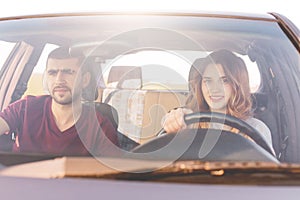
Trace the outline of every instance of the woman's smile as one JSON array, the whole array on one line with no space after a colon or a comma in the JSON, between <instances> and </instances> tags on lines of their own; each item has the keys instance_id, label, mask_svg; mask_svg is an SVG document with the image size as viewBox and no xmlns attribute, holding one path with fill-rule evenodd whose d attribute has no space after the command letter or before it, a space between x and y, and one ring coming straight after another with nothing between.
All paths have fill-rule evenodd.
<instances>
[{"instance_id":1,"label":"woman's smile","mask_svg":"<svg viewBox=\"0 0 300 200\"><path fill-rule=\"evenodd\" d=\"M219 102L224 100L224 95L212 95L211 97L210 95L210 100L215 103Z\"/></svg>"}]
</instances>

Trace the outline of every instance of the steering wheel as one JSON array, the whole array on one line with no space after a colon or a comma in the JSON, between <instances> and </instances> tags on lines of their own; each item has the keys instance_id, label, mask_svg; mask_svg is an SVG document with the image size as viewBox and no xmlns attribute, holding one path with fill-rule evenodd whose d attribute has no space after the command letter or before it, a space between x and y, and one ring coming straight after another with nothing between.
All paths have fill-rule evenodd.
<instances>
[{"instance_id":1,"label":"steering wheel","mask_svg":"<svg viewBox=\"0 0 300 200\"><path fill-rule=\"evenodd\" d=\"M218 123L227 125L237 129L252 139L256 144L260 146L272 155L273 155L272 150L258 131L244 121L232 116L223 114L222 113L206 112L200 112L198 113L193 113L185 115L184 119L187 125L194 124L192 123L207 122ZM158 133L157 135L161 135L161 136L154 139L155 140L163 140L164 136L166 140L170 141L172 139L168 136L171 135L175 135L173 134L164 134L166 133L162 128ZM137 147L132 151L134 152L142 152L143 145ZM153 143L156 141L149 141ZM231 135L235 135L237 134L233 134ZM163 146L162 143L161 146ZM229 132L231 131L226 131Z\"/></svg>"}]
</instances>

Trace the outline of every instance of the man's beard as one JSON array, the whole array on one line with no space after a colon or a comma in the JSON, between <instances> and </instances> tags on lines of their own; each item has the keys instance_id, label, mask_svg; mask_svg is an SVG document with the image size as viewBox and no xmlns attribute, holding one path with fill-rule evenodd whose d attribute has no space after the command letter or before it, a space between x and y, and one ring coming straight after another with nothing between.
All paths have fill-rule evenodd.
<instances>
[{"instance_id":1,"label":"man's beard","mask_svg":"<svg viewBox=\"0 0 300 200\"><path fill-rule=\"evenodd\" d=\"M64 98L60 98L55 95L52 95L53 100L58 104L63 105L69 105L71 104L80 98L80 93L75 93L72 95L68 96Z\"/></svg>"}]
</instances>

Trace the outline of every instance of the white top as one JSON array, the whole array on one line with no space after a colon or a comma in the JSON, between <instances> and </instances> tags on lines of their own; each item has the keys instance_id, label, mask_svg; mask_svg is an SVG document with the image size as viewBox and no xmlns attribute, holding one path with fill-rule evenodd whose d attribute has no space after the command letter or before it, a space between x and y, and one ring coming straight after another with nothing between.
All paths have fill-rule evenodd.
<instances>
[{"instance_id":1,"label":"white top","mask_svg":"<svg viewBox=\"0 0 300 200\"><path fill-rule=\"evenodd\" d=\"M269 129L265 123L258 119L251 117L244 121L247 123L258 131L265 140L268 145L272 151L273 155L275 155L275 152L273 148L271 133L270 129Z\"/></svg>"}]
</instances>

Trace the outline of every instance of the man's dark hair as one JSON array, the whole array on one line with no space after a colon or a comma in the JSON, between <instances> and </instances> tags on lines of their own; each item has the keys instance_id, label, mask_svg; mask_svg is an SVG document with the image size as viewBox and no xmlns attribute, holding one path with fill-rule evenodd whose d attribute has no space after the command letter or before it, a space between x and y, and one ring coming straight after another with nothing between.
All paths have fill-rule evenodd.
<instances>
[{"instance_id":1,"label":"man's dark hair","mask_svg":"<svg viewBox=\"0 0 300 200\"><path fill-rule=\"evenodd\" d=\"M79 61L79 67L84 61L85 57L83 53L79 51L74 52L76 51L71 52L71 49L68 47L61 47L54 49L48 56L48 60L49 58L56 59L60 59L77 58Z\"/></svg>"}]
</instances>

